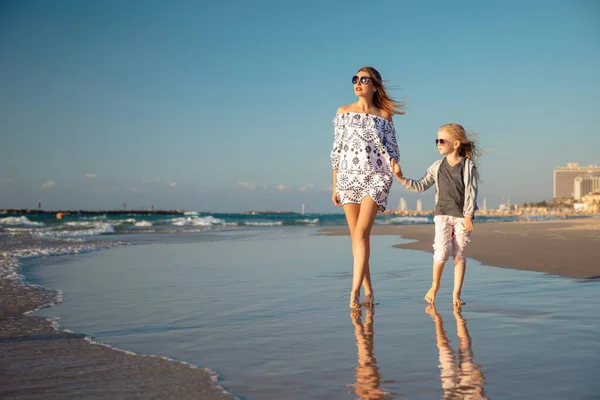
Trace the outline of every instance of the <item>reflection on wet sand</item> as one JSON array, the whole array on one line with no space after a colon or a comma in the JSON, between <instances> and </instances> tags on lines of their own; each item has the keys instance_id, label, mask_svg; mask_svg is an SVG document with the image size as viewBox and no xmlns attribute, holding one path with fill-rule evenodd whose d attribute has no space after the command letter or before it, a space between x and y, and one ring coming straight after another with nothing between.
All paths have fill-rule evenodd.
<instances>
[{"instance_id":1,"label":"reflection on wet sand","mask_svg":"<svg viewBox=\"0 0 600 400\"><path fill-rule=\"evenodd\" d=\"M437 346L439 350L439 361L440 363L442 387L444 391L444 399L487 399L484 394L483 387L485 383L485 378L482 372L479 364L474 363L474 356L472 351L471 338L468 331L465 319L461 316L461 311L459 307L454 307L454 314L457 324L457 334L459 341L458 364L456 361L455 353L450 344L447 333L444 328L442 318L439 314L434 306L428 306L426 311L432 318L435 324Z\"/></svg>"},{"instance_id":2,"label":"reflection on wet sand","mask_svg":"<svg viewBox=\"0 0 600 400\"><path fill-rule=\"evenodd\" d=\"M354 310L350 313L355 332L356 341L358 352L358 363L356 367L355 383L351 385L360 400L372 400L390 398L388 394L380 388L381 377L380 376L376 358L374 356L374 310L370 308L365 308L365 318L363 323L361 310Z\"/></svg>"}]
</instances>

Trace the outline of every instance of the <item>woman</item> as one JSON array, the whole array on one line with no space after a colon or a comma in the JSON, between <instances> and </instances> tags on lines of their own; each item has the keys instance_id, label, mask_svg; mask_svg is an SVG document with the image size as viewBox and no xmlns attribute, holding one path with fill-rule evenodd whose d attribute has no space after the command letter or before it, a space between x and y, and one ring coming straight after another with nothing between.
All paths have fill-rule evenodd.
<instances>
[{"instance_id":1,"label":"woman","mask_svg":"<svg viewBox=\"0 0 600 400\"><path fill-rule=\"evenodd\" d=\"M370 232L378 211L385 211L393 179L392 172L399 172L400 168L397 164L399 153L395 130L392 120L393 114L403 114L404 104L395 101L389 96L378 71L371 67L362 67L352 79L355 94L359 98L356 102L339 108L334 119L335 137L331 158L333 173L333 188L332 200L335 206L343 206L352 240L352 250L354 261L352 287L350 297L350 308L360 308L360 293L361 283L364 288L366 306L372 306L374 302L374 294L371 282L369 262L370 248Z\"/></svg>"}]
</instances>

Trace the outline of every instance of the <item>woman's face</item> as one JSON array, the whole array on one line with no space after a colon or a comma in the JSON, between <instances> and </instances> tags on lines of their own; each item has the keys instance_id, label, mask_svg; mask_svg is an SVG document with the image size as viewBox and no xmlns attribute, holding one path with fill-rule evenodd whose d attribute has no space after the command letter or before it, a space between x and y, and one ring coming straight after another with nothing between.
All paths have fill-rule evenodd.
<instances>
[{"instance_id":1,"label":"woman's face","mask_svg":"<svg viewBox=\"0 0 600 400\"><path fill-rule=\"evenodd\" d=\"M364 71L359 71L352 80L354 88L355 94L360 97L365 97L369 98L373 96L373 95L376 90L372 79L368 73Z\"/></svg>"}]
</instances>

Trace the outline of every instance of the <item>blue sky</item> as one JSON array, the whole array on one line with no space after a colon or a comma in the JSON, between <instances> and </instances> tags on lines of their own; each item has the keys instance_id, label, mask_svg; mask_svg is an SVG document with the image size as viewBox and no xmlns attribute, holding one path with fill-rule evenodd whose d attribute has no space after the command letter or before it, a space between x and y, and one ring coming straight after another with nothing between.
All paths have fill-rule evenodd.
<instances>
[{"instance_id":1,"label":"blue sky","mask_svg":"<svg viewBox=\"0 0 600 400\"><path fill-rule=\"evenodd\" d=\"M552 169L571 161L600 165L600 136L596 119L600 105L600 4L594 1L377 1L169 1L0 1L0 208L35 208L39 200L44 208L106 209L151 207L223 212L266 209L299 211L304 202L307 212L342 212L331 205L331 167L329 158L333 137L332 119L338 106L355 101L350 78L362 65L373 65L389 83L393 97L408 100L407 115L394 117L404 174L418 179L439 155L433 143L439 126L454 121L477 133L479 145L487 151L480 161L480 197L492 208L509 198L512 204L552 198ZM395 208L403 196L412 208L419 197L427 208L433 204L433 191L418 195L408 193L396 182L390 195L389 207Z\"/></svg>"}]
</instances>

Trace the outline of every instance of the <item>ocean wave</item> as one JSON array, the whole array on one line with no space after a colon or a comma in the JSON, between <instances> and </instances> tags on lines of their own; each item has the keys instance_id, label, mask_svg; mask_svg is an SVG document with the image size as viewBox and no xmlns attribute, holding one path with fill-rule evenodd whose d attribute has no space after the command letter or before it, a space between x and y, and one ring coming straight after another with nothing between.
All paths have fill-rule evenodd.
<instances>
[{"instance_id":1,"label":"ocean wave","mask_svg":"<svg viewBox=\"0 0 600 400\"><path fill-rule=\"evenodd\" d=\"M154 225L150 222L145 220L140 220L142 221L136 221L134 224L134 226L139 227L148 227Z\"/></svg>"},{"instance_id":2,"label":"ocean wave","mask_svg":"<svg viewBox=\"0 0 600 400\"><path fill-rule=\"evenodd\" d=\"M177 226L189 226L187 225L196 226L206 226L211 227L217 225L223 225L225 224L223 220L214 217L209 215L210 216L201 217L193 216L189 217L185 217L173 218L167 221L171 223L172 225Z\"/></svg>"},{"instance_id":3,"label":"ocean wave","mask_svg":"<svg viewBox=\"0 0 600 400\"><path fill-rule=\"evenodd\" d=\"M89 220L97 221L100 220L106 220L107 218L108 217L104 214L105 215L101 215L92 217L88 217Z\"/></svg>"},{"instance_id":4,"label":"ocean wave","mask_svg":"<svg viewBox=\"0 0 600 400\"><path fill-rule=\"evenodd\" d=\"M8 217L0 218L0 224L5 225L13 225L34 226L44 226L45 224L40 222L36 222L30 221L27 217L23 216L19 216L21 217Z\"/></svg>"},{"instance_id":5,"label":"ocean wave","mask_svg":"<svg viewBox=\"0 0 600 400\"><path fill-rule=\"evenodd\" d=\"M71 239L60 239L60 243L43 245L36 243L29 243L34 239L30 239L27 243L23 243L19 246L4 251L0 251L0 279L8 278L9 279L22 279L22 275L17 272L21 260L50 256L74 254L84 253L114 247L122 246L126 243L121 242L99 243L74 241Z\"/></svg>"},{"instance_id":6,"label":"ocean wave","mask_svg":"<svg viewBox=\"0 0 600 400\"><path fill-rule=\"evenodd\" d=\"M313 219L303 219L295 220L296 223L301 224L318 224L320 220L318 219L320 218L315 218Z\"/></svg>"},{"instance_id":7,"label":"ocean wave","mask_svg":"<svg viewBox=\"0 0 600 400\"><path fill-rule=\"evenodd\" d=\"M113 220L109 222L114 225L133 225L138 221L134 218L128 218L127 219Z\"/></svg>"},{"instance_id":8,"label":"ocean wave","mask_svg":"<svg viewBox=\"0 0 600 400\"><path fill-rule=\"evenodd\" d=\"M269 222L255 221L245 221L244 220L243 225L252 226L278 226L283 225L283 221L273 221Z\"/></svg>"},{"instance_id":9,"label":"ocean wave","mask_svg":"<svg viewBox=\"0 0 600 400\"><path fill-rule=\"evenodd\" d=\"M69 222L60 227L49 230L41 231L33 231L32 233L36 236L43 238L57 238L74 237L91 236L111 233L115 233L114 226L106 222L97 222L93 223L89 222ZM83 227L88 229L59 229L65 226L79 228Z\"/></svg>"},{"instance_id":10,"label":"ocean wave","mask_svg":"<svg viewBox=\"0 0 600 400\"><path fill-rule=\"evenodd\" d=\"M375 223L379 225L397 225L418 224L424 224L433 222L429 218L425 217L407 216L402 216L400 217L394 217L383 220L376 220Z\"/></svg>"}]
</instances>

